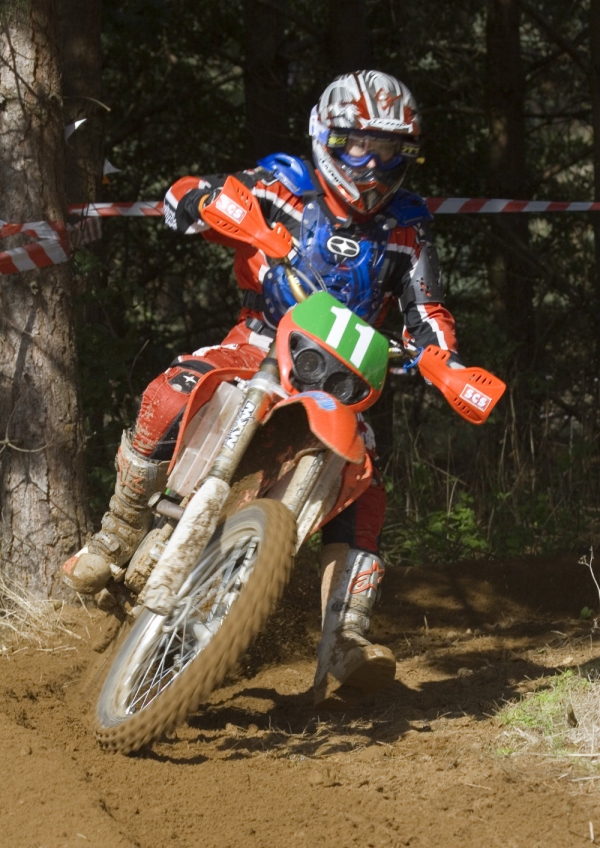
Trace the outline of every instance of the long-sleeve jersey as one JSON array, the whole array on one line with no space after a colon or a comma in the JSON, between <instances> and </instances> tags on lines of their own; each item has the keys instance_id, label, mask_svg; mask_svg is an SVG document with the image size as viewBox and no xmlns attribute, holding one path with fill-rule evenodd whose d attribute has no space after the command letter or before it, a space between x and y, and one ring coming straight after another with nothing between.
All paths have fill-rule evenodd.
<instances>
[{"instance_id":1,"label":"long-sleeve jersey","mask_svg":"<svg viewBox=\"0 0 600 848\"><path fill-rule=\"evenodd\" d=\"M373 325L379 324L390 304L396 299L404 319L404 342L408 348L422 348L432 344L456 353L454 320L444 305L437 256L425 221L401 226L389 209L369 220L353 221L348 218L348 211L327 189L326 184L321 179L326 202L337 233L354 243L370 239L374 243L374 228L386 234L371 290L373 308L364 317ZM205 239L230 246L235 249L234 270L240 288L246 292L254 292L257 297L250 309L259 313L263 284L272 265L261 250L227 237L211 229L200 218L198 203L202 197L222 187L228 175L213 175L200 177L187 176L178 180L167 192L164 205L166 225L184 234L202 233ZM302 195L294 193L264 167L237 173L236 177L248 187L257 199L268 225L280 222L286 226L297 245L301 237L301 228L307 199ZM246 296L245 304L252 304L252 296Z\"/></svg>"}]
</instances>

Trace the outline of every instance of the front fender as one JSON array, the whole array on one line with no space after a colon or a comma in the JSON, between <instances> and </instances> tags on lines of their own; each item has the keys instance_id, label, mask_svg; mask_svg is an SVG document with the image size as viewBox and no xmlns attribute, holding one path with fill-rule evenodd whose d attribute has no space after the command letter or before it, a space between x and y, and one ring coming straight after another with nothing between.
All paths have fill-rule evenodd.
<instances>
[{"instance_id":1,"label":"front fender","mask_svg":"<svg viewBox=\"0 0 600 848\"><path fill-rule=\"evenodd\" d=\"M305 410L310 428L314 435L328 448L349 462L355 464L359 464L363 462L365 455L365 448L364 443L358 432L356 414L331 395L320 391L307 391L295 395L277 403L271 410L266 420L270 418L276 410L294 403L301 403Z\"/></svg>"}]
</instances>

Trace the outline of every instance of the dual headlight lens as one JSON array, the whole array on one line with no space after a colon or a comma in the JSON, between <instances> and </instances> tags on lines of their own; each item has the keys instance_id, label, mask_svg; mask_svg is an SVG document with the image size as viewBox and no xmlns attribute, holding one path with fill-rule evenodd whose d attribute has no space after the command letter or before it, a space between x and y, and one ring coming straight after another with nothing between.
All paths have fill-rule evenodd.
<instances>
[{"instance_id":1,"label":"dual headlight lens","mask_svg":"<svg viewBox=\"0 0 600 848\"><path fill-rule=\"evenodd\" d=\"M368 384L352 371L344 366L337 358L324 349L319 347L316 342L300 333L292 333L290 337L290 348L293 364L293 381L297 388L302 391L318 389L329 393L345 404L357 403L365 398L370 390Z\"/></svg>"}]
</instances>

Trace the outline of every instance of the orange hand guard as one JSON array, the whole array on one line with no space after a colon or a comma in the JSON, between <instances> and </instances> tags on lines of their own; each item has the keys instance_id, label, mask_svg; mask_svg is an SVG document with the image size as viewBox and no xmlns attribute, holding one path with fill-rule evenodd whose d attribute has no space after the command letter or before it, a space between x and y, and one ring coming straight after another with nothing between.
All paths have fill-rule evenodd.
<instances>
[{"instance_id":1,"label":"orange hand guard","mask_svg":"<svg viewBox=\"0 0 600 848\"><path fill-rule=\"evenodd\" d=\"M422 376L438 388L457 413L473 424L483 424L494 407L505 391L505 383L484 369L476 367L460 369L453 369L447 365L451 353L430 344L423 352L418 363Z\"/></svg>"},{"instance_id":2,"label":"orange hand guard","mask_svg":"<svg viewBox=\"0 0 600 848\"><path fill-rule=\"evenodd\" d=\"M251 244L260 249L268 256L274 258L283 258L288 255L293 246L292 236L283 224L277 223L272 230L267 224L257 201L250 191L235 177L229 176L219 194L211 203L204 205L205 197L200 201L199 210L202 219L212 228L232 238Z\"/></svg>"}]
</instances>

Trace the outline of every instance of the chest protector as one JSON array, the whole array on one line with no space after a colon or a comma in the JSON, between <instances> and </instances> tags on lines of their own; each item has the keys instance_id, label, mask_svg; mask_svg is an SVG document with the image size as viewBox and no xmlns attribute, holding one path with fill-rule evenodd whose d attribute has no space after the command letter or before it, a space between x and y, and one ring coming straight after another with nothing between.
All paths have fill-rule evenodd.
<instances>
[{"instance_id":1,"label":"chest protector","mask_svg":"<svg viewBox=\"0 0 600 848\"><path fill-rule=\"evenodd\" d=\"M311 201L304 208L297 251L292 261L292 266L307 296L315 291L324 290L369 323L377 317L383 301L383 282L381 278L381 271L391 228L384 220L372 221L360 227L334 228L316 201ZM275 266L268 271L263 280L263 294L265 305L265 318L275 326L288 309L296 303L282 266Z\"/></svg>"}]
</instances>

